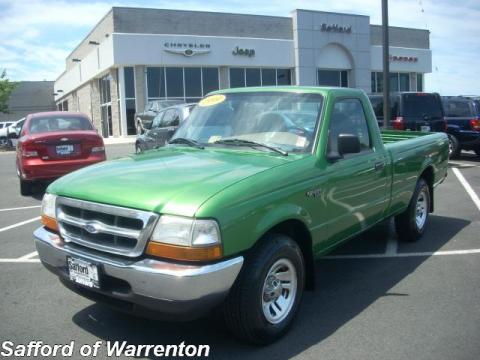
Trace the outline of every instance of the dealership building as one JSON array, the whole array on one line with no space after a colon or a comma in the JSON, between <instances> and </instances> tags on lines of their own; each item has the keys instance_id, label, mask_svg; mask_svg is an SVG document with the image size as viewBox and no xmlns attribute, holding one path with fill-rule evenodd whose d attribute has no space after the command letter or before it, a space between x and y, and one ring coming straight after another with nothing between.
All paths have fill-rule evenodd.
<instances>
[{"instance_id":1,"label":"dealership building","mask_svg":"<svg viewBox=\"0 0 480 360\"><path fill-rule=\"evenodd\" d=\"M142 112L149 100L180 99L194 103L210 91L231 87L285 85L323 85L361 88L369 93L382 92L382 38L381 25L371 25L369 16L302 10L293 10L290 17L265 16L176 10L113 7L66 59L66 69L55 82L54 90L57 107L62 110L79 111L88 114L104 137L135 135L135 112ZM428 30L390 27L390 86L393 91L421 91L424 87L424 74L431 72L432 64Z\"/></svg>"}]
</instances>

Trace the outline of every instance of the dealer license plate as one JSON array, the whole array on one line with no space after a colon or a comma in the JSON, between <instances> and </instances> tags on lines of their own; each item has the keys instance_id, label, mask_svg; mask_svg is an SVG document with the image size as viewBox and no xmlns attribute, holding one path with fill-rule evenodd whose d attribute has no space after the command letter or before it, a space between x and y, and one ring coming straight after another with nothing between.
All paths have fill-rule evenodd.
<instances>
[{"instance_id":1,"label":"dealer license plate","mask_svg":"<svg viewBox=\"0 0 480 360\"><path fill-rule=\"evenodd\" d=\"M67 155L71 154L74 150L74 146L72 145L59 145L57 146L56 147L56 153L59 155Z\"/></svg>"},{"instance_id":2,"label":"dealer license plate","mask_svg":"<svg viewBox=\"0 0 480 360\"><path fill-rule=\"evenodd\" d=\"M421 126L421 132L430 132L431 130L430 126Z\"/></svg>"},{"instance_id":3,"label":"dealer license plate","mask_svg":"<svg viewBox=\"0 0 480 360\"><path fill-rule=\"evenodd\" d=\"M97 265L91 263L77 258L67 257L67 260L70 280L81 285L86 286L92 288L100 288L99 279L99 273Z\"/></svg>"}]
</instances>

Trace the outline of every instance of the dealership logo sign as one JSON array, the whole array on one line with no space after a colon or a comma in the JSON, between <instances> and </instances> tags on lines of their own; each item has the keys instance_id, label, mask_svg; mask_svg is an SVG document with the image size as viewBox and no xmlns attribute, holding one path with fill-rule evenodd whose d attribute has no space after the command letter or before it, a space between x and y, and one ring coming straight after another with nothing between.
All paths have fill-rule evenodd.
<instances>
[{"instance_id":1,"label":"dealership logo sign","mask_svg":"<svg viewBox=\"0 0 480 360\"><path fill-rule=\"evenodd\" d=\"M393 62L411 62L415 63L418 62L418 57L410 56L404 56L390 55L389 59Z\"/></svg>"},{"instance_id":2,"label":"dealership logo sign","mask_svg":"<svg viewBox=\"0 0 480 360\"><path fill-rule=\"evenodd\" d=\"M179 54L184 56L189 57L196 55L205 54L209 53L211 51L210 44L204 43L191 43L169 42L164 42L164 51L175 54Z\"/></svg>"},{"instance_id":3,"label":"dealership logo sign","mask_svg":"<svg viewBox=\"0 0 480 360\"><path fill-rule=\"evenodd\" d=\"M255 50L253 49L243 49L236 46L232 52L233 55L238 56L236 55L252 57L255 55Z\"/></svg>"},{"instance_id":4,"label":"dealership logo sign","mask_svg":"<svg viewBox=\"0 0 480 360\"><path fill-rule=\"evenodd\" d=\"M330 24L322 23L320 27L320 30L324 32L328 32L345 33L351 33L352 31L352 27L351 25L347 26L343 26L338 24Z\"/></svg>"}]
</instances>

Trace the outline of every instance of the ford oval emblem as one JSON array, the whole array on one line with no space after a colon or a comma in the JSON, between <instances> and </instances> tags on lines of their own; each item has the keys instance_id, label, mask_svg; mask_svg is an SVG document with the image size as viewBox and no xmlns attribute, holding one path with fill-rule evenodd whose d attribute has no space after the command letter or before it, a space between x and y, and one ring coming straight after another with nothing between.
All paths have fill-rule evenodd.
<instances>
[{"instance_id":1,"label":"ford oval emblem","mask_svg":"<svg viewBox=\"0 0 480 360\"><path fill-rule=\"evenodd\" d=\"M95 225L95 224L88 223L84 226L84 230L85 230L90 233L93 234L98 233L98 230L96 226Z\"/></svg>"}]
</instances>

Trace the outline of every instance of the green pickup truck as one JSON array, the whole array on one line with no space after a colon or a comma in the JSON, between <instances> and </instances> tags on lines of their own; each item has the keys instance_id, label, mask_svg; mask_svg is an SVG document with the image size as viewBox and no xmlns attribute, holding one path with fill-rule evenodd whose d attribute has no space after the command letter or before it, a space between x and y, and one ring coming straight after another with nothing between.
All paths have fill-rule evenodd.
<instances>
[{"instance_id":1,"label":"green pickup truck","mask_svg":"<svg viewBox=\"0 0 480 360\"><path fill-rule=\"evenodd\" d=\"M315 281L314 260L332 251L335 247L387 218L394 217L398 236L403 241L417 241L422 235L433 207L433 190L447 176L448 140L444 133L380 131L368 98L362 90L313 87L263 87L221 90L203 98L166 147L85 168L60 178L49 186L42 202L42 227L34 232L36 247L43 265L59 277L64 285L78 294L128 312L171 319L192 319L212 310L222 310L228 328L237 336L250 342L264 344L274 341L286 332L297 312L304 290L312 290Z\"/></svg>"}]
</instances>

